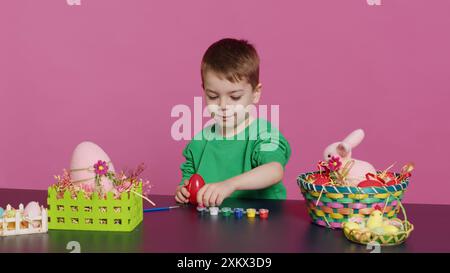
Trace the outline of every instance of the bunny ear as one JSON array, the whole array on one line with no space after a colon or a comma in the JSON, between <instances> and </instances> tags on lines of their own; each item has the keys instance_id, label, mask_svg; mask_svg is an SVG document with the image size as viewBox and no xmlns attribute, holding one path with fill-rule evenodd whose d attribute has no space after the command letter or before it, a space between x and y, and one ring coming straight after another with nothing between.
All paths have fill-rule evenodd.
<instances>
[{"instance_id":1,"label":"bunny ear","mask_svg":"<svg viewBox=\"0 0 450 273\"><path fill-rule=\"evenodd\" d=\"M348 135L342 142L347 144L351 147L349 148L354 148L359 145L364 138L365 136L364 131L361 129L357 129Z\"/></svg>"},{"instance_id":2,"label":"bunny ear","mask_svg":"<svg viewBox=\"0 0 450 273\"><path fill-rule=\"evenodd\" d=\"M346 143L342 142L340 143L339 143L336 149L338 154L341 158L345 158L349 155L350 151L350 148Z\"/></svg>"}]
</instances>

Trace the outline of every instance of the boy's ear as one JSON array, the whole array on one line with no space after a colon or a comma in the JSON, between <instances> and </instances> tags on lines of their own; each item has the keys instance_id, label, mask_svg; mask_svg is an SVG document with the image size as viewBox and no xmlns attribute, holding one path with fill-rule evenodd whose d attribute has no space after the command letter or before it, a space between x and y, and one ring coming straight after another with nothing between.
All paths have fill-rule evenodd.
<instances>
[{"instance_id":1,"label":"boy's ear","mask_svg":"<svg viewBox=\"0 0 450 273\"><path fill-rule=\"evenodd\" d=\"M261 94L262 86L261 82L260 84L259 82L258 84L253 91L253 104L257 104L259 102Z\"/></svg>"}]
</instances>

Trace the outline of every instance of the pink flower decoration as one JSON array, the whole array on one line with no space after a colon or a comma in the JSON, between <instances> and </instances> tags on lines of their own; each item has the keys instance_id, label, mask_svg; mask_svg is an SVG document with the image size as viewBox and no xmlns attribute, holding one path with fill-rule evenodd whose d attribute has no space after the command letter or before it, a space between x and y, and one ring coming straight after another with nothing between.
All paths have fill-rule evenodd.
<instances>
[{"instance_id":1,"label":"pink flower decoration","mask_svg":"<svg viewBox=\"0 0 450 273\"><path fill-rule=\"evenodd\" d=\"M94 170L96 174L100 176L105 175L106 175L108 171L108 167L106 162L104 161L99 160L95 165L94 163Z\"/></svg>"},{"instance_id":2,"label":"pink flower decoration","mask_svg":"<svg viewBox=\"0 0 450 273\"><path fill-rule=\"evenodd\" d=\"M130 188L131 188L132 184L130 181L127 181L125 182L121 185L116 188L119 193L126 191Z\"/></svg>"},{"instance_id":3,"label":"pink flower decoration","mask_svg":"<svg viewBox=\"0 0 450 273\"><path fill-rule=\"evenodd\" d=\"M341 167L342 163L343 162L341 162L339 157L332 156L331 159L328 160L328 167L331 171L335 171L339 169Z\"/></svg>"}]
</instances>

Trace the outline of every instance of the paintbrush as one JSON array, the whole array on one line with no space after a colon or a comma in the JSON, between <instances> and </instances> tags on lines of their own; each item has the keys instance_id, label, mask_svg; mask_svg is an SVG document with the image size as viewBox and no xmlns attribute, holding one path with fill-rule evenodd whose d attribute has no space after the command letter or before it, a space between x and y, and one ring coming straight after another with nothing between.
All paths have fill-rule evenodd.
<instances>
[{"instance_id":1,"label":"paintbrush","mask_svg":"<svg viewBox=\"0 0 450 273\"><path fill-rule=\"evenodd\" d=\"M142 210L145 212L165 211L172 209L181 207L179 206L168 206L170 207L166 207L152 208Z\"/></svg>"}]
</instances>

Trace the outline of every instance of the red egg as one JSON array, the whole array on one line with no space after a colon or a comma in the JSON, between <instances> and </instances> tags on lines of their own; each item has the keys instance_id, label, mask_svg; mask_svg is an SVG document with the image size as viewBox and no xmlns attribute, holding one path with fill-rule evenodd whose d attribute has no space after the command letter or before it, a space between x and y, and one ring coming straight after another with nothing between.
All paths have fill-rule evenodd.
<instances>
[{"instance_id":1,"label":"red egg","mask_svg":"<svg viewBox=\"0 0 450 273\"><path fill-rule=\"evenodd\" d=\"M381 182L377 180L363 180L365 181L361 181L358 185L358 187L381 187L385 185Z\"/></svg>"},{"instance_id":2,"label":"red egg","mask_svg":"<svg viewBox=\"0 0 450 273\"><path fill-rule=\"evenodd\" d=\"M190 194L189 200L191 204L196 205L197 205L197 193L201 187L203 187L205 184L204 179L198 174L193 174L189 180L188 184L185 186Z\"/></svg>"}]
</instances>

